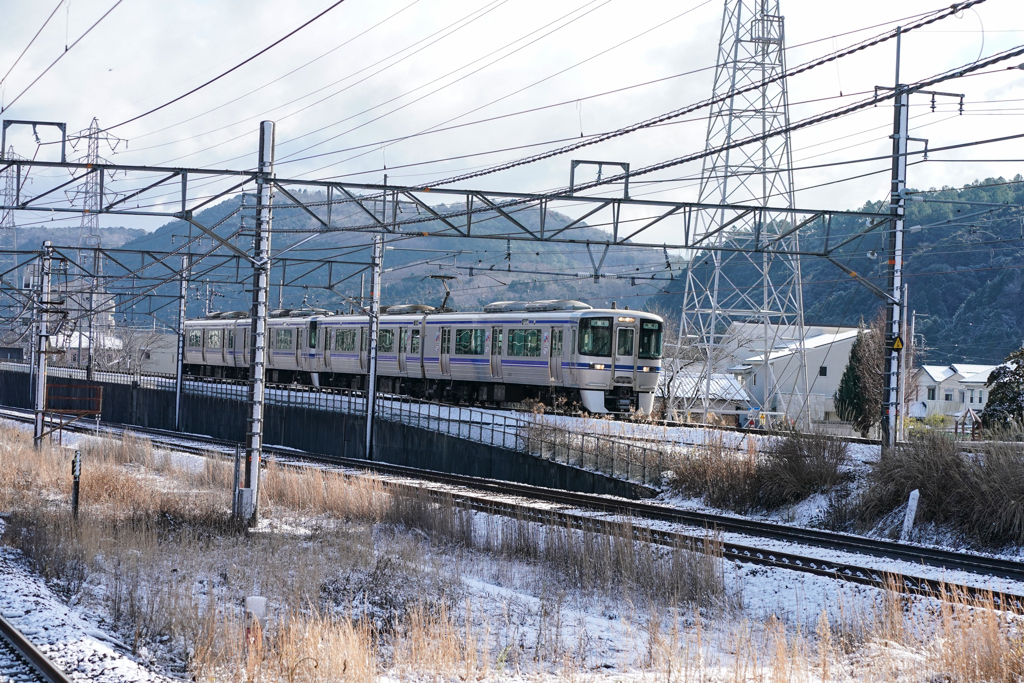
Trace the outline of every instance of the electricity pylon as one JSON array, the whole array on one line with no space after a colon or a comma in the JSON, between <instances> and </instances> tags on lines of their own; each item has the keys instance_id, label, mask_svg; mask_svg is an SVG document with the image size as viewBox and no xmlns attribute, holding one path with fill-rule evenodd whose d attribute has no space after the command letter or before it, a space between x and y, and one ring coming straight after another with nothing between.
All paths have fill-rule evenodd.
<instances>
[{"instance_id":1,"label":"electricity pylon","mask_svg":"<svg viewBox=\"0 0 1024 683\"><path fill-rule=\"evenodd\" d=\"M91 281L87 284L84 279L77 284L79 305L88 315L88 345L86 369L88 378L92 380L97 349L102 348L106 328L112 319L111 298L104 293L102 273L103 260L100 254L101 240L99 218L103 208L105 188L105 170L87 174L82 183L76 190L77 195L72 201L80 201L83 209L79 235L79 246L93 249L94 258ZM100 143L105 141L111 152L115 150L122 140L102 130L94 116L88 129L70 138L71 144L74 149L83 139L86 143L85 154L78 161L94 169L101 163L107 163L100 155ZM81 351L82 336L79 330L79 364L82 356Z\"/></svg>"},{"instance_id":2,"label":"electricity pylon","mask_svg":"<svg viewBox=\"0 0 1024 683\"><path fill-rule=\"evenodd\" d=\"M752 392L766 410L779 410L808 424L807 389L801 280L797 231L788 232L795 220L762 222L754 212L746 216L719 212L703 213L697 225L697 238L703 237L705 246L720 248L692 252L688 269L681 328L702 354L697 396L689 398L688 409L706 412L712 407L713 375L725 371L727 362L736 360L736 348L757 349L763 360L752 368ZM784 23L777 0L725 0L713 94L717 97L777 77L785 72ZM785 134L767 138L763 142L717 153L703 160L699 202L793 208L790 137ZM705 149L719 148L737 140L785 128L789 122L786 79L730 97L711 107ZM779 384L770 359L774 347L789 345L791 362L800 364L786 369L788 387ZM755 244L773 244L772 253L752 251Z\"/></svg>"}]
</instances>

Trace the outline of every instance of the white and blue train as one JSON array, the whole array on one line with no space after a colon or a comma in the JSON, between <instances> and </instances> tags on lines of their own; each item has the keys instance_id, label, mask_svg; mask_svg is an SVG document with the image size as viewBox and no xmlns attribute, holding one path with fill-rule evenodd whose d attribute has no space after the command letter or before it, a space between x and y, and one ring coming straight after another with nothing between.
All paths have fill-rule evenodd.
<instances>
[{"instance_id":1,"label":"white and blue train","mask_svg":"<svg viewBox=\"0 0 1024 683\"><path fill-rule=\"evenodd\" d=\"M496 303L485 306L483 312L459 313L419 305L391 306L379 317L378 378L380 391L440 400L500 405L534 399L549 403L562 398L592 413L642 411L650 415L661 368L663 319L653 314L625 309L595 309L576 300ZM274 310L267 324L268 381L354 389L365 389L368 364L368 316L337 314L315 309L293 310ZM185 372L189 375L241 379L248 376L251 324L246 312L228 312L186 322Z\"/></svg>"}]
</instances>

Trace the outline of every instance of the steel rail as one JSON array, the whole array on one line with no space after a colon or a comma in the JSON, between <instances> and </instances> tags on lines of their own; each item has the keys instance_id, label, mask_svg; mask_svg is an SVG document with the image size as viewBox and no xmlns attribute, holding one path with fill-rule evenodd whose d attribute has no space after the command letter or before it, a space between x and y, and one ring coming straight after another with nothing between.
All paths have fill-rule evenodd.
<instances>
[{"instance_id":1,"label":"steel rail","mask_svg":"<svg viewBox=\"0 0 1024 683\"><path fill-rule=\"evenodd\" d=\"M399 482L387 482L388 486L404 490L411 495L426 495L438 500L444 497L474 510L538 522L561 524L602 533L620 533L624 523L563 511L543 510L515 503L498 501L480 494L510 495L625 517L637 540L670 546L710 550L731 561L784 568L889 589L945 599L962 598L983 602L989 598L997 605L1024 610L1024 597L945 581L810 557L783 550L748 546L715 538L715 533L728 532L851 553L1024 582L1024 563L959 552L910 545L876 539L672 508L662 505L605 496L564 491L521 484L282 448L266 447L265 452L283 460L306 461L371 471L376 473L474 489L476 494L438 491ZM100 423L104 433L113 436L129 432L147 436L156 446L197 454L209 454L210 449L183 441L230 449L237 447L237 442L210 437L114 423ZM638 519L668 522L704 529L704 535L687 534L635 525ZM21 409L3 408L0 417L21 420L31 419ZM72 431L94 431L87 424Z\"/></svg>"},{"instance_id":2,"label":"steel rail","mask_svg":"<svg viewBox=\"0 0 1024 683\"><path fill-rule=\"evenodd\" d=\"M0 644L13 653L17 659L25 663L36 678L47 683L71 683L72 679L43 654L38 648L7 619L0 615L0 636L3 640ZM18 680L12 676L10 680Z\"/></svg>"}]
</instances>

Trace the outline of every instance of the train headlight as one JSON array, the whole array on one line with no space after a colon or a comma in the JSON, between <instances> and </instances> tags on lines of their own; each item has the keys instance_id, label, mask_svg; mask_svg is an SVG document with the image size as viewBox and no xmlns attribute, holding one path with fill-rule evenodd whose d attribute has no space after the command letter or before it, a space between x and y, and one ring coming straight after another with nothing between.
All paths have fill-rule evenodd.
<instances>
[{"instance_id":1,"label":"train headlight","mask_svg":"<svg viewBox=\"0 0 1024 683\"><path fill-rule=\"evenodd\" d=\"M645 367L640 368L641 371L647 373L645 372L650 372L651 369L649 367L643 366Z\"/></svg>"},{"instance_id":2,"label":"train headlight","mask_svg":"<svg viewBox=\"0 0 1024 683\"><path fill-rule=\"evenodd\" d=\"M606 369L606 365L601 363L590 363L590 368L594 370L604 370Z\"/></svg>"}]
</instances>

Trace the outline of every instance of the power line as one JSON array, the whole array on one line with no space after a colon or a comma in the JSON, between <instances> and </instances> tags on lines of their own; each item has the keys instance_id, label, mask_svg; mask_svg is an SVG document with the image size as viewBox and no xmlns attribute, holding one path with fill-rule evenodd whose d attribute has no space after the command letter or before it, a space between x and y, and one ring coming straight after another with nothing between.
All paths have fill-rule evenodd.
<instances>
[{"instance_id":1,"label":"power line","mask_svg":"<svg viewBox=\"0 0 1024 683\"><path fill-rule=\"evenodd\" d=\"M890 31L792 69L777 76L673 111L617 130L597 138L518 160L501 164L485 170L457 176L435 182L433 185L449 184L487 175L543 160L624 135L629 134L710 106L741 94L762 89L773 82L809 71L823 65L886 42L896 37L896 31ZM983 0L969 0L968 2L956 4L949 8L933 13L929 17L901 30L902 33L907 33L949 17L957 12L985 1Z\"/></svg>"},{"instance_id":2,"label":"power line","mask_svg":"<svg viewBox=\"0 0 1024 683\"><path fill-rule=\"evenodd\" d=\"M382 73L408 59L475 22L508 2L508 0L493 0L482 8L474 10L457 20L419 40L388 55L365 67L303 95L265 111L254 117L248 117L203 133L180 139L176 142L185 141L228 129L255 118L262 118L274 112L343 82L393 58L428 40L427 44L361 79L310 104L304 106L277 119L277 122L298 114ZM167 163L205 152L247 136L245 133L214 144L201 150L177 157L161 163ZM245 154L216 162L220 164L243 158ZM161 144L141 149L148 149L166 145ZM435 37L449 30L447 34Z\"/></svg>"},{"instance_id":3,"label":"power line","mask_svg":"<svg viewBox=\"0 0 1024 683\"><path fill-rule=\"evenodd\" d=\"M19 55L0 81L0 85L2 85L13 70L27 52L28 51L56 13L63 4L65 0L59 0L56 6L30 41Z\"/></svg>"},{"instance_id":4,"label":"power line","mask_svg":"<svg viewBox=\"0 0 1024 683\"><path fill-rule=\"evenodd\" d=\"M5 107L0 107L0 114L7 110L12 106L71 50L124 1L122 0L117 0L113 6L109 9L73 43L69 46L41 73Z\"/></svg>"},{"instance_id":5,"label":"power line","mask_svg":"<svg viewBox=\"0 0 1024 683\"><path fill-rule=\"evenodd\" d=\"M138 120L163 109L199 91L235 71L283 42L342 4L346 0L338 0L311 19L304 23L281 38L239 63L211 79L187 92L173 99L136 116L106 128L108 131ZM123 0L118 0L118 5Z\"/></svg>"},{"instance_id":6,"label":"power line","mask_svg":"<svg viewBox=\"0 0 1024 683\"><path fill-rule=\"evenodd\" d=\"M710 3L712 0L705 1L646 30L565 68L516 90L426 129L422 133L444 125L521 93L527 90L567 72L623 46L688 14ZM295 154L301 153L358 129L383 117L383 115L304 149L286 155L281 159L287 159ZM365 152L359 155L342 160L335 163L342 163L371 152ZM419 100L414 101L385 114L387 115ZM330 166L326 166L307 172L314 173ZM459 79L461 80L477 72L473 72ZM525 48L524 46L516 50Z\"/></svg>"},{"instance_id":7,"label":"power line","mask_svg":"<svg viewBox=\"0 0 1024 683\"><path fill-rule=\"evenodd\" d=\"M170 129L197 119L243 99L286 78L342 48L401 14L419 2L421 0L413 0L409 4L336 46L277 78L267 82L238 97L198 114L153 131L136 136L132 139L138 140ZM136 147L133 151L141 151L160 147L209 134L204 133L175 141L141 148Z\"/></svg>"}]
</instances>

